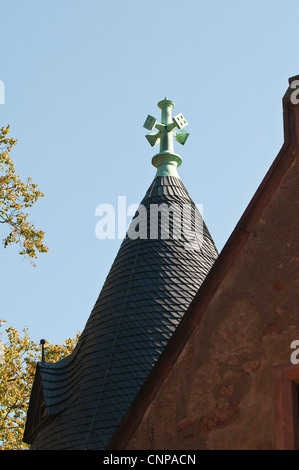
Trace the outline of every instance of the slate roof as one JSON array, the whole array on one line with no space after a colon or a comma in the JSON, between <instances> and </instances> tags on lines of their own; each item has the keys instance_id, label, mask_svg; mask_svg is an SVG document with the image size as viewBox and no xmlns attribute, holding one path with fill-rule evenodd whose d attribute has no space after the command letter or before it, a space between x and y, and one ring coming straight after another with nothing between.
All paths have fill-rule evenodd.
<instances>
[{"instance_id":1,"label":"slate roof","mask_svg":"<svg viewBox=\"0 0 299 470\"><path fill-rule=\"evenodd\" d=\"M40 429L32 444L30 449L61 450L105 449L177 326L218 255L212 239L204 223L200 249L186 249L186 235L178 239L161 239L161 233L157 239L132 239L126 236L121 246L73 354L56 363L38 363L36 380L41 382L48 417L52 418L45 427ZM149 223L150 204L176 204L182 209L197 210L179 177L155 177L141 204L147 208L147 219ZM24 440L31 443L28 433L28 425L34 404L32 394L24 436ZM200 223L201 217L198 212L199 219L193 223L199 240L201 236Z\"/></svg>"}]
</instances>

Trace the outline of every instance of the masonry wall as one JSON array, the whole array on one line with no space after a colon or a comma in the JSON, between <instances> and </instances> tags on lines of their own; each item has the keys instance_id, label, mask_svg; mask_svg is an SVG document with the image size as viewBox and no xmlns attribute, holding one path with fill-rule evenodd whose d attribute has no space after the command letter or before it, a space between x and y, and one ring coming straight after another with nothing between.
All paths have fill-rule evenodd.
<instances>
[{"instance_id":1,"label":"masonry wall","mask_svg":"<svg viewBox=\"0 0 299 470\"><path fill-rule=\"evenodd\" d=\"M291 342L299 338L299 168L298 147L287 150L293 154L294 160L265 207L243 246L208 305L181 353L147 409L139 425L127 445L127 449L273 449L277 444L277 391L275 387L274 373L277 367L290 366Z\"/></svg>"}]
</instances>

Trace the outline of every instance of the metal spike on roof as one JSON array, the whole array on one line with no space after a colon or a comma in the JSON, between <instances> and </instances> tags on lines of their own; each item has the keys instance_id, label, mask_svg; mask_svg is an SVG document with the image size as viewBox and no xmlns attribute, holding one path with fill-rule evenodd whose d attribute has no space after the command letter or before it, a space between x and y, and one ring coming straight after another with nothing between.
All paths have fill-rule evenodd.
<instances>
[{"instance_id":1,"label":"metal spike on roof","mask_svg":"<svg viewBox=\"0 0 299 470\"><path fill-rule=\"evenodd\" d=\"M42 347L42 362L45 362L45 348L44 350L45 343L45 339L41 339L40 342L40 343Z\"/></svg>"}]
</instances>

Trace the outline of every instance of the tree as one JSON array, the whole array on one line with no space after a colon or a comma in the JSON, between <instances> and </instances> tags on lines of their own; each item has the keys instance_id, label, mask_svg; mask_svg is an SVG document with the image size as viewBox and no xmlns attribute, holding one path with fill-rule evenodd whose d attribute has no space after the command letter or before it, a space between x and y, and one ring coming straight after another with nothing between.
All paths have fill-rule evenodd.
<instances>
[{"instance_id":1,"label":"tree","mask_svg":"<svg viewBox=\"0 0 299 470\"><path fill-rule=\"evenodd\" d=\"M36 367L36 362L41 360L41 350L40 345L31 340L29 336L27 327L23 329L21 336L13 326L8 326L5 330L7 339L2 350L2 358L0 353L0 450L18 450L27 449L29 446L22 441L26 420L27 411ZM51 362L55 362L70 354L73 350L79 338L79 332L74 339L68 339L61 345L45 343L45 360ZM7 323L3 321L0 323Z\"/></svg>"},{"instance_id":2,"label":"tree","mask_svg":"<svg viewBox=\"0 0 299 470\"><path fill-rule=\"evenodd\" d=\"M9 129L8 125L0 129L0 224L6 224L9 228L9 234L3 239L4 247L16 243L20 246L19 254L24 255L29 258L37 258L36 252L47 252L48 248L43 244L44 232L40 230L36 230L33 224L29 223L28 218L30 214L27 211L38 199L45 195L38 189L37 184L31 182L31 177L28 177L27 182L23 182L15 172L14 164L10 155L11 149L18 141L8 137Z\"/></svg>"}]
</instances>

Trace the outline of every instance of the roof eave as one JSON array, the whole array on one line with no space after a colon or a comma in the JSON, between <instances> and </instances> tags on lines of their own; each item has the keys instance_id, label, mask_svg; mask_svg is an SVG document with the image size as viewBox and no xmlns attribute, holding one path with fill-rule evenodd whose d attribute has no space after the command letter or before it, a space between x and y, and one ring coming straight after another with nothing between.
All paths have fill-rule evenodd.
<instances>
[{"instance_id":1,"label":"roof eave","mask_svg":"<svg viewBox=\"0 0 299 470\"><path fill-rule=\"evenodd\" d=\"M28 409L27 414L27 418L24 432L23 437L23 442L28 444L32 444L35 438L40 431L54 419L54 416L49 416L46 405L43 391L42 380L39 363L37 363L35 375L32 387ZM38 424L36 424L36 414L41 408L44 404L43 416L40 416L40 420Z\"/></svg>"}]
</instances>

